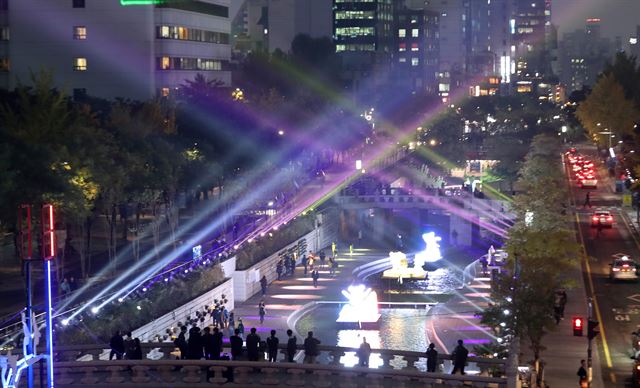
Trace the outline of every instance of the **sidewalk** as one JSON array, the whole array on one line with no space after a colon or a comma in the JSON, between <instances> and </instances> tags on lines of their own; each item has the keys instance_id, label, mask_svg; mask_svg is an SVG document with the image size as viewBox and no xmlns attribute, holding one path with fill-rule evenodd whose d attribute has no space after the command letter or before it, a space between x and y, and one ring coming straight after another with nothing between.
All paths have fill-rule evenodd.
<instances>
[{"instance_id":1,"label":"sidewalk","mask_svg":"<svg viewBox=\"0 0 640 388\"><path fill-rule=\"evenodd\" d=\"M259 293L242 303L236 303L234 311L236 322L241 318L245 327L245 336L249 331L254 326L263 340L268 336L271 329L276 330L281 342L286 338L286 330L290 328L287 321L290 315L311 301L340 301L345 299L341 292L351 282L353 269L367 261L374 260L385 257L385 253L363 249L355 249L352 256L343 249L338 249L337 258L339 266L335 277L330 277L328 265L319 270L320 275L318 287L314 288L310 272L304 276L304 268L300 266L296 267L294 276L272 282L267 289L267 293L264 297ZM258 304L263 299L266 304L266 314L264 324L259 323ZM298 333L304 338L298 338L298 343L302 343L307 333ZM327 247L324 251L330 253L331 249ZM337 247L346 247L343 243ZM327 264L329 255L327 255Z\"/></svg>"}]
</instances>

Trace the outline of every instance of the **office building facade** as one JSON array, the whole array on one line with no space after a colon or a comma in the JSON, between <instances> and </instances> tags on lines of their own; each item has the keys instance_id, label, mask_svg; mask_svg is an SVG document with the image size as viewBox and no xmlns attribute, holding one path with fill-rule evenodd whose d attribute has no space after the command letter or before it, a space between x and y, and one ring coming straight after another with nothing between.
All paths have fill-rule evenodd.
<instances>
[{"instance_id":1,"label":"office building facade","mask_svg":"<svg viewBox=\"0 0 640 388\"><path fill-rule=\"evenodd\" d=\"M76 95L86 94L104 98L127 98L143 100L158 96L167 96L175 93L182 84L200 74L229 86L232 77L227 69L230 58L228 0L178 1L131 5L125 0L8 0L5 25L9 28L7 86L11 90L20 82L27 82L31 71L46 69L52 71L56 86Z\"/></svg>"}]
</instances>

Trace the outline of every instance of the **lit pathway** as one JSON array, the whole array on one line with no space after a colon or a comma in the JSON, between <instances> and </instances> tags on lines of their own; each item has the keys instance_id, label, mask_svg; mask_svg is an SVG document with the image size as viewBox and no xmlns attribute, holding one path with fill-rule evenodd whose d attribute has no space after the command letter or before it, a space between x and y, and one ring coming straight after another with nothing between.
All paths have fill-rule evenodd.
<instances>
[{"instance_id":1,"label":"lit pathway","mask_svg":"<svg viewBox=\"0 0 640 388\"><path fill-rule=\"evenodd\" d=\"M478 268L478 276L463 289L459 289L454 297L445 303L437 305L429 312L430 319L427 323L427 329L429 340L435 344L439 352L450 353L457 344L457 339L462 339L470 353L473 353L474 346L487 344L493 341L493 336L490 330L480 324L480 319L475 315L488 306L490 291L490 282L488 277L482 277L480 268Z\"/></svg>"},{"instance_id":2,"label":"lit pathway","mask_svg":"<svg viewBox=\"0 0 640 388\"><path fill-rule=\"evenodd\" d=\"M251 327L256 327L263 340L271 329L275 329L281 341L286 338L287 322L289 315L311 301L340 301L345 299L340 292L352 281L352 269L365 262L382 258L388 255L378 251L370 251L366 249L355 249L351 257L346 249L341 249L339 244L338 255L339 267L334 278L330 276L328 265L320 270L319 286L315 289L309 272L305 277L303 266L298 266L293 277L285 278L270 284L264 297L259 293L250 298L245 303L237 303L234 311L237 325L238 318L242 318L246 335ZM266 314L264 323L260 325L258 311L258 304L263 298L266 304ZM330 247L325 249L327 256L327 263L331 251ZM306 336L306 332L300 334Z\"/></svg>"}]
</instances>

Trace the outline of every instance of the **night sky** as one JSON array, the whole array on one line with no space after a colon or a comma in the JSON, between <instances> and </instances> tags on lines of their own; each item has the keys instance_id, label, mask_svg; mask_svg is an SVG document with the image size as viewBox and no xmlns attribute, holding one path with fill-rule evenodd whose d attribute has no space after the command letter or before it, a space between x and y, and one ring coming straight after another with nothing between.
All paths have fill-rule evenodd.
<instances>
[{"instance_id":1,"label":"night sky","mask_svg":"<svg viewBox=\"0 0 640 388\"><path fill-rule=\"evenodd\" d=\"M577 29L583 29L585 24L585 20L590 17L596 17L602 19L602 35L612 38L616 36L621 36L625 45L627 44L630 36L635 35L636 25L640 25L640 0L553 0L553 6L552 15L553 23L559 27L559 39L564 32L571 32Z\"/></svg>"}]
</instances>

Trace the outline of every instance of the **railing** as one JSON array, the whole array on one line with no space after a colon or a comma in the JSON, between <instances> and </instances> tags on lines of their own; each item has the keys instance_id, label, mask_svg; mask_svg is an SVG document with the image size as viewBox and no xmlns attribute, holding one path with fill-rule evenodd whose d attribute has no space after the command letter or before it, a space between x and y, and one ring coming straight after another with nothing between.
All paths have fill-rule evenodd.
<instances>
[{"instance_id":1,"label":"railing","mask_svg":"<svg viewBox=\"0 0 640 388\"><path fill-rule=\"evenodd\" d=\"M415 370L372 369L364 367L345 368L334 364L312 364L229 361L183 360L162 360L158 361L144 360L124 360L107 362L98 361L82 362L60 362L56 364L56 386L71 387L192 387L218 385L253 386L271 386L356 387L435 387L462 386L507 388L507 382L505 378L465 375L465 376L442 373L425 373Z\"/></svg>"},{"instance_id":2,"label":"railing","mask_svg":"<svg viewBox=\"0 0 640 388\"><path fill-rule=\"evenodd\" d=\"M425 370L425 354L421 352L383 349L372 349L371 359L381 359L380 369L410 370ZM108 362L110 347L106 345L81 345L56 347L54 357L57 362ZM142 343L143 358L151 361L170 360L179 357L179 351L173 343L164 342L160 343ZM468 357L469 370L474 370L481 375L495 374L504 375L506 372L505 367L508 360L477 357ZM318 349L320 354L317 358L318 363L340 366L342 357L355 353L359 349L353 348L319 345ZM451 355L445 354L439 354L438 361L439 370L446 372L450 371ZM279 346L281 358L285 359L286 343ZM303 345L298 345L298 359L303 353ZM223 352L231 353L226 343Z\"/></svg>"}]
</instances>

